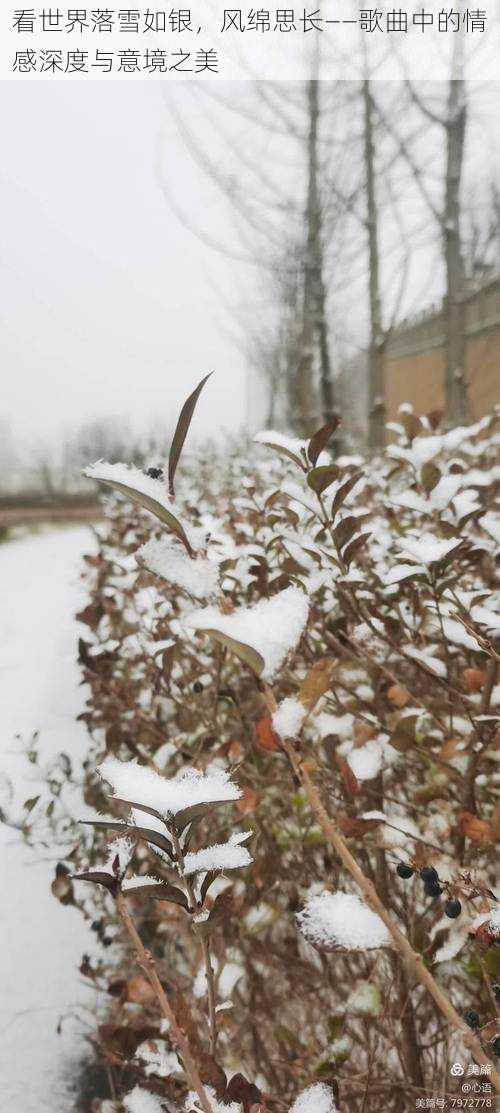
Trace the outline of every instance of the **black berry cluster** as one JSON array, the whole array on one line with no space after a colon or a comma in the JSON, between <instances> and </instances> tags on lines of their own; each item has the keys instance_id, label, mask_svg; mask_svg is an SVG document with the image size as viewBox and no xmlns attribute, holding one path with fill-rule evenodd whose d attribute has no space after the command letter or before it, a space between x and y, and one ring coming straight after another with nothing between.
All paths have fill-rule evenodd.
<instances>
[{"instance_id":1,"label":"black berry cluster","mask_svg":"<svg viewBox=\"0 0 500 1113\"><path fill-rule=\"evenodd\" d=\"M420 869L420 876L424 884L424 891L427 896L434 898L441 896L443 892L443 887L440 883L439 877L435 868L427 866ZM456 898L449 898L446 902L444 908L444 912L451 919L455 919L460 915L462 908L461 902ZM409 865L400 861L396 871L401 878L406 880L414 876L415 870Z\"/></svg>"},{"instance_id":2,"label":"black berry cluster","mask_svg":"<svg viewBox=\"0 0 500 1113\"><path fill-rule=\"evenodd\" d=\"M161 467L149 467L146 471L146 475L154 479L163 479L163 471Z\"/></svg>"}]
</instances>

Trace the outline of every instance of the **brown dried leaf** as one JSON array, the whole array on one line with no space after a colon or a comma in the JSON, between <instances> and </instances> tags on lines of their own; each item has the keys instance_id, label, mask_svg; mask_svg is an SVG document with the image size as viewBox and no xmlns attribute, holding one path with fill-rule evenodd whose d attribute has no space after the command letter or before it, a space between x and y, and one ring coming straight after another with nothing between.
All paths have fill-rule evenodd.
<instances>
[{"instance_id":1,"label":"brown dried leaf","mask_svg":"<svg viewBox=\"0 0 500 1113\"><path fill-rule=\"evenodd\" d=\"M461 834L470 840L473 845L480 847L485 847L489 845L493 842L493 832L491 824L488 821L480 819L477 815L468 811L461 811L458 816L459 828Z\"/></svg>"},{"instance_id":2,"label":"brown dried leaf","mask_svg":"<svg viewBox=\"0 0 500 1113\"><path fill-rule=\"evenodd\" d=\"M410 700L410 696L405 687L399 684L394 684L388 689L387 694L388 699L398 708L401 709L407 705Z\"/></svg>"},{"instance_id":3,"label":"brown dried leaf","mask_svg":"<svg viewBox=\"0 0 500 1113\"><path fill-rule=\"evenodd\" d=\"M272 727L272 722L269 715L265 713L258 721L255 726L255 733L256 743L259 748L271 752L277 752L281 750L281 745L279 737Z\"/></svg>"},{"instance_id":4,"label":"brown dried leaf","mask_svg":"<svg viewBox=\"0 0 500 1113\"><path fill-rule=\"evenodd\" d=\"M334 672L338 663L336 659L332 658L322 658L314 664L302 682L298 695L299 702L305 707L308 712L312 711L322 696L328 691L331 686Z\"/></svg>"}]
</instances>

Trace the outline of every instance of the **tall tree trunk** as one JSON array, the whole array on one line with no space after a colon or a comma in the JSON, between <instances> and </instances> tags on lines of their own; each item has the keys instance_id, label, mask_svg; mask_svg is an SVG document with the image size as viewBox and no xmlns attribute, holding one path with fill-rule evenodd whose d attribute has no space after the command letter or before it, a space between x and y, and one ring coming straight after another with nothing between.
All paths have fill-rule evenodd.
<instances>
[{"instance_id":1,"label":"tall tree trunk","mask_svg":"<svg viewBox=\"0 0 500 1113\"><path fill-rule=\"evenodd\" d=\"M306 226L306 243L304 267L302 331L297 373L299 392L305 426L318 421L318 403L314 381L315 351L318 355L320 383L320 406L325 422L333 415L335 406L326 310L326 295L325 291L321 201L318 183L318 133L320 114L320 83L314 76L307 84L308 111L307 166L308 178L305 220Z\"/></svg>"},{"instance_id":2,"label":"tall tree trunk","mask_svg":"<svg viewBox=\"0 0 500 1113\"><path fill-rule=\"evenodd\" d=\"M384 338L381 315L380 272L378 233L378 213L376 196L373 127L373 106L369 79L364 79L363 85L364 131L364 153L367 203L366 218L368 235L369 269L370 338L368 356L369 443L371 448L377 450L383 447L385 434L385 418L386 414L384 372Z\"/></svg>"},{"instance_id":3,"label":"tall tree trunk","mask_svg":"<svg viewBox=\"0 0 500 1113\"><path fill-rule=\"evenodd\" d=\"M467 419L468 411L464 306L465 280L463 257L461 247L460 216L460 192L463 162L467 111L465 82L462 75L461 57L454 57L454 69L449 86L446 131L446 166L445 197L443 217L443 233L446 276L445 313L446 324L445 385L446 418L451 425L461 424Z\"/></svg>"}]
</instances>

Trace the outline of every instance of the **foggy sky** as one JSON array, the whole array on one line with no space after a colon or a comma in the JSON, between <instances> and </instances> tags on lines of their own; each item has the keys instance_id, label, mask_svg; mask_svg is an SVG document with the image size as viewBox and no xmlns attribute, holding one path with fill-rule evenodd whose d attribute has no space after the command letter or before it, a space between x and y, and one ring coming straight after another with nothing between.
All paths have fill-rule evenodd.
<instances>
[{"instance_id":1,"label":"foggy sky","mask_svg":"<svg viewBox=\"0 0 500 1113\"><path fill-rule=\"evenodd\" d=\"M0 258L2 390L0 420L9 420L16 439L28 444L48 437L56 441L64 427L95 416L124 415L138 427L164 417L168 425L184 397L208 369L217 371L199 406L195 425L200 434L239 426L245 415L245 383L241 355L228 338L212 281L207 250L181 226L164 199L155 172L156 151L160 142L181 197L192 192L203 207L195 170L183 159L158 86L94 83L53 87L39 82L25 89L3 82L4 110L0 124L2 223ZM225 282L224 268L220 268L219 281Z\"/></svg>"}]
</instances>

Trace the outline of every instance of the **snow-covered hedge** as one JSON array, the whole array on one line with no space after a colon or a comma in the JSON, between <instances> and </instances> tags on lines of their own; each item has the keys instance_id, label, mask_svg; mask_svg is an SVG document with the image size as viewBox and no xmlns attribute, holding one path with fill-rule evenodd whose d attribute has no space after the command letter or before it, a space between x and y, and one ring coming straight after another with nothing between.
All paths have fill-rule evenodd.
<instances>
[{"instance_id":1,"label":"snow-covered hedge","mask_svg":"<svg viewBox=\"0 0 500 1113\"><path fill-rule=\"evenodd\" d=\"M97 551L87 557L88 604L79 617L88 629L80 643L80 661L89 692L85 714L91 741L85 788L85 802L106 823L125 824L131 841L125 863L107 867L129 890L128 904L187 1032L214 1109L248 1109L261 1090L270 1110L336 1110L414 1109L417 1096L440 1086L447 1063L465 1057L458 1028L450 1027L402 957L384 921L365 901L371 883L386 910L452 1005L478 1035L487 1062L499 1047L493 1004L499 979L493 867L500 828L498 723L500 706L498 589L494 571L500 545L500 517L495 509L498 439L493 418L446 432L403 408L383 459L329 458L327 430L308 444L267 431L245 449L183 458L175 499L157 469L147 477L121 466L97 464L89 472L127 498L108 497L106 522L96 528ZM113 939L124 941L111 890L69 880L67 873L97 871L110 831L88 825L63 866L64 898L81 906L104 946L98 963L88 962L85 974L110 996L99 1045L120 1093L133 1089L125 1109L156 1111L155 1094L196 1110L197 1096L188 1099L174 1041L158 1018L149 982L122 949L118 969ZM305 789L310 781L367 882L364 893L335 853ZM154 899L154 884L174 881L185 897ZM197 819L175 825L181 811L201 804ZM138 830L167 839L167 852ZM209 939L213 978L203 961Z\"/></svg>"}]
</instances>

